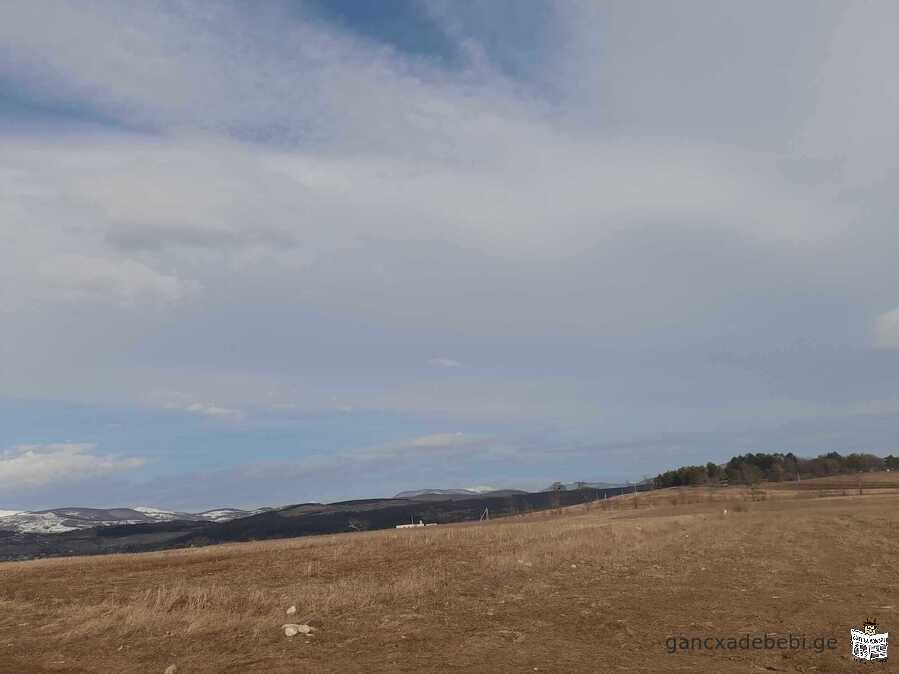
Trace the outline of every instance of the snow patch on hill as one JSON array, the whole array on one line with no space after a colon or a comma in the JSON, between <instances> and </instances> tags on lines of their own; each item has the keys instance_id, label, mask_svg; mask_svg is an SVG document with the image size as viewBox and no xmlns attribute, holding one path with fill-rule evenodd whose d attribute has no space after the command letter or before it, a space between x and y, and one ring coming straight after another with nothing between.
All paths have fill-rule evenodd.
<instances>
[{"instance_id":1,"label":"snow patch on hill","mask_svg":"<svg viewBox=\"0 0 899 674\"><path fill-rule=\"evenodd\" d=\"M201 518L214 522L221 522L248 516L255 513L236 509L226 508L211 510L199 514Z\"/></svg>"},{"instance_id":2,"label":"snow patch on hill","mask_svg":"<svg viewBox=\"0 0 899 674\"><path fill-rule=\"evenodd\" d=\"M151 521L162 522L178 520L187 520L192 521L202 519L202 516L186 513L182 513L174 511L170 511L144 506L137 506L131 509L138 512Z\"/></svg>"},{"instance_id":3,"label":"snow patch on hill","mask_svg":"<svg viewBox=\"0 0 899 674\"><path fill-rule=\"evenodd\" d=\"M480 485L478 486L468 487L464 490L475 493L487 493L497 491L497 488L487 485Z\"/></svg>"},{"instance_id":4,"label":"snow patch on hill","mask_svg":"<svg viewBox=\"0 0 899 674\"><path fill-rule=\"evenodd\" d=\"M0 518L0 529L17 531L21 533L61 533L74 530L81 527L69 525L69 519L52 512L47 513L18 513Z\"/></svg>"},{"instance_id":5,"label":"snow patch on hill","mask_svg":"<svg viewBox=\"0 0 899 674\"><path fill-rule=\"evenodd\" d=\"M98 509L92 508L64 508L35 512L0 510L0 531L13 531L21 533L63 533L69 531L98 527L158 523L174 521L186 521L218 523L253 515L273 509L261 508L250 511L233 508L221 508L196 514L165 510L146 506L138 506L130 508Z\"/></svg>"}]
</instances>

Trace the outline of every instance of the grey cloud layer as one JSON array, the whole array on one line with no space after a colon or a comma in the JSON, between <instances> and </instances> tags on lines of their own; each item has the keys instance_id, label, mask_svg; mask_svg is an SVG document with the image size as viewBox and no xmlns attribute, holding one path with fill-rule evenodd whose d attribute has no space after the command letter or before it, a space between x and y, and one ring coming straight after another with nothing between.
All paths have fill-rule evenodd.
<instances>
[{"instance_id":1,"label":"grey cloud layer","mask_svg":"<svg viewBox=\"0 0 899 674\"><path fill-rule=\"evenodd\" d=\"M781 442L773 426L813 413L832 420L865 406L889 409L899 343L895 157L898 151L897 48L888 29L899 17L895 3L754 3L740 8L705 2L670 10L655 3L562 3L535 51L510 32L507 44L492 45L452 3L427 4L452 39L466 40L467 61L456 71L355 40L347 33L269 7L251 16L238 4L161 3L124 10L119 3L53 4L58 20L48 25L40 2L0 9L1 74L39 96L85 107L118 120L124 129L40 129L11 125L0 130L0 318L11 327L0 332L1 395L146 403L158 389L184 391L197 414L223 417L274 400L293 409L353 408L551 423L614 435L744 429L756 417L758 444ZM486 10L483 19L502 29L503 15Z\"/></svg>"}]
</instances>

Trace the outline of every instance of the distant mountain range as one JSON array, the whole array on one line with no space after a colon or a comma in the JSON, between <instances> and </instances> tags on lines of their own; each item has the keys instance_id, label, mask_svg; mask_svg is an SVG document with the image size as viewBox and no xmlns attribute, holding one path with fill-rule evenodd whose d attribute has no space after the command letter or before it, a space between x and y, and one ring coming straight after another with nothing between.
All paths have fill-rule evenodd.
<instances>
[{"instance_id":1,"label":"distant mountain range","mask_svg":"<svg viewBox=\"0 0 899 674\"><path fill-rule=\"evenodd\" d=\"M225 508L210 510L199 513L176 512L147 507L139 507L104 509L73 507L26 512L0 510L0 531L12 531L22 533L61 533L98 527L178 521L218 523L245 517L272 510L272 508L262 508L254 510L244 510L232 508Z\"/></svg>"},{"instance_id":2,"label":"distant mountain range","mask_svg":"<svg viewBox=\"0 0 899 674\"><path fill-rule=\"evenodd\" d=\"M503 490L498 490L488 487L477 487L479 488L461 489L426 489L403 491L395 495L393 498L420 500L431 500L435 498L445 499L460 498L494 496L499 496L515 494L523 494L528 492L520 490L509 489Z\"/></svg>"},{"instance_id":3,"label":"distant mountain range","mask_svg":"<svg viewBox=\"0 0 899 674\"><path fill-rule=\"evenodd\" d=\"M13 514L0 518L0 561L74 555L149 551L224 543L393 528L400 524L419 522L442 524L499 517L568 506L631 493L632 485L596 491L592 489L573 489L532 493L514 490L479 492L472 489L446 490L415 490L412 496L324 503L307 503L249 511L228 508L195 513L181 513L150 508L121 508L117 509L63 508L37 512ZM650 483L636 486L639 491L651 488Z\"/></svg>"},{"instance_id":4,"label":"distant mountain range","mask_svg":"<svg viewBox=\"0 0 899 674\"><path fill-rule=\"evenodd\" d=\"M197 513L179 512L141 506L106 509L71 507L32 511L0 510L0 532L10 532L34 534L58 534L101 527L172 522L221 523L243 518L274 510L268 507L251 510L232 508L220 508ZM422 502L451 501L467 499L497 498L528 494L524 490L506 489L499 490L484 486L461 489L423 489L403 491L391 498ZM564 491L573 491L579 488L614 490L624 489L626 485L601 482L563 484ZM553 491L551 486L542 491ZM374 499L379 503L384 499Z\"/></svg>"}]
</instances>

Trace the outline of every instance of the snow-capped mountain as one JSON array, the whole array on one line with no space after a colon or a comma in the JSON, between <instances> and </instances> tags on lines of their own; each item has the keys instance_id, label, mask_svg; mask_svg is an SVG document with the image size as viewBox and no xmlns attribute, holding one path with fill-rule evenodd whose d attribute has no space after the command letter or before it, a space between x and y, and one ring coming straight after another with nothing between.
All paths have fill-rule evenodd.
<instances>
[{"instance_id":1,"label":"snow-capped mountain","mask_svg":"<svg viewBox=\"0 0 899 674\"><path fill-rule=\"evenodd\" d=\"M158 521L187 520L194 521L192 520L202 519L195 514L164 510L143 506L137 506L131 509L138 512L151 521Z\"/></svg>"},{"instance_id":2,"label":"snow-capped mountain","mask_svg":"<svg viewBox=\"0 0 899 674\"><path fill-rule=\"evenodd\" d=\"M246 511L232 508L222 508L207 511L197 514L197 517L207 521L218 522L222 522L240 518L271 510L274 508L261 508L250 511Z\"/></svg>"},{"instance_id":3,"label":"snow-capped mountain","mask_svg":"<svg viewBox=\"0 0 899 674\"><path fill-rule=\"evenodd\" d=\"M402 491L396 494L393 498L413 498L427 495L442 496L475 496L483 492L472 490L474 489L457 489L426 489Z\"/></svg>"},{"instance_id":4,"label":"snow-capped mountain","mask_svg":"<svg viewBox=\"0 0 899 674\"><path fill-rule=\"evenodd\" d=\"M101 526L109 526L174 521L197 521L220 522L250 516L273 508L262 508L250 511L232 508L225 508L207 511L202 513L189 513L163 510L144 506L128 508L100 509L72 507L30 512L0 510L0 531L13 531L21 533L58 533Z\"/></svg>"},{"instance_id":5,"label":"snow-capped mountain","mask_svg":"<svg viewBox=\"0 0 899 674\"><path fill-rule=\"evenodd\" d=\"M398 498L418 500L432 500L442 498L452 499L465 498L495 496L502 496L516 493L520 494L526 492L519 490L506 489L496 490L491 487L483 486L461 489L426 489L403 491L396 494L393 498Z\"/></svg>"}]
</instances>

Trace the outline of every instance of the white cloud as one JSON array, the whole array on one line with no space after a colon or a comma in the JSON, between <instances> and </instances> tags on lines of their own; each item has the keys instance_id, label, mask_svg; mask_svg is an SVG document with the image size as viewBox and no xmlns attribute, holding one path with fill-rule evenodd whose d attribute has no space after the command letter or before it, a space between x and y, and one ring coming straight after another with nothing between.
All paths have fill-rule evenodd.
<instances>
[{"instance_id":1,"label":"white cloud","mask_svg":"<svg viewBox=\"0 0 899 674\"><path fill-rule=\"evenodd\" d=\"M133 457L121 457L113 455L96 453L95 445L87 443L58 443L41 445L19 445L11 449L0 451L0 486L7 488L36 487L100 477L112 474L138 469L144 464L144 459Z\"/></svg>"},{"instance_id":2,"label":"white cloud","mask_svg":"<svg viewBox=\"0 0 899 674\"><path fill-rule=\"evenodd\" d=\"M210 403L197 402L190 404L183 408L185 411L207 417L236 420L242 418L243 415L241 411L223 407Z\"/></svg>"},{"instance_id":3,"label":"white cloud","mask_svg":"<svg viewBox=\"0 0 899 674\"><path fill-rule=\"evenodd\" d=\"M435 357L428 361L429 364L435 366L449 369L462 367L462 363L456 360L444 357Z\"/></svg>"},{"instance_id":4,"label":"white cloud","mask_svg":"<svg viewBox=\"0 0 899 674\"><path fill-rule=\"evenodd\" d=\"M436 456L462 454L478 451L484 441L484 437L458 432L454 433L439 433L416 437L394 443L357 449L347 454L347 458L372 459L424 459Z\"/></svg>"},{"instance_id":5,"label":"white cloud","mask_svg":"<svg viewBox=\"0 0 899 674\"><path fill-rule=\"evenodd\" d=\"M877 347L891 349L895 348L899 350L899 308L897 308L879 315L875 320L874 329L874 342Z\"/></svg>"},{"instance_id":6,"label":"white cloud","mask_svg":"<svg viewBox=\"0 0 899 674\"><path fill-rule=\"evenodd\" d=\"M413 439L406 444L413 448L427 448L456 446L462 444L467 444L473 441L473 437L467 436L461 432L452 433L434 434L422 436Z\"/></svg>"},{"instance_id":7,"label":"white cloud","mask_svg":"<svg viewBox=\"0 0 899 674\"><path fill-rule=\"evenodd\" d=\"M244 415L243 411L212 402L201 400L193 395L178 391L155 391L145 396L145 399L168 410L176 410L196 415L215 419L237 421L243 419Z\"/></svg>"},{"instance_id":8,"label":"white cloud","mask_svg":"<svg viewBox=\"0 0 899 674\"><path fill-rule=\"evenodd\" d=\"M160 273L140 262L126 258L104 258L75 254L53 256L40 262L38 268L39 275L51 288L59 292L62 298L75 301L85 299L111 301L127 306L149 303L173 304L184 300L195 288L194 284L184 282L175 276Z\"/></svg>"}]
</instances>

